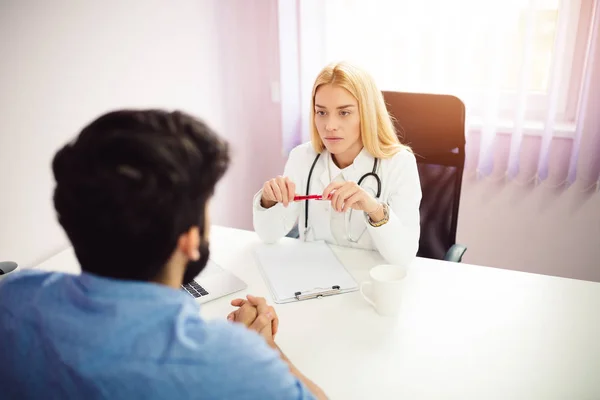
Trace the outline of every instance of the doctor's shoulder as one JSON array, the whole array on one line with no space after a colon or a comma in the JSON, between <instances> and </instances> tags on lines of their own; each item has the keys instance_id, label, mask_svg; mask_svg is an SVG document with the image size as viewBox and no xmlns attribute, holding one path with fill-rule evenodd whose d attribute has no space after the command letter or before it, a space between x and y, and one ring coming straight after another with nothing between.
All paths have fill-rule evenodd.
<instances>
[{"instance_id":1,"label":"doctor's shoulder","mask_svg":"<svg viewBox=\"0 0 600 400\"><path fill-rule=\"evenodd\" d=\"M288 160L287 163L301 168L307 164L311 163L317 155L313 147L310 141L299 145L292 149L288 156Z\"/></svg>"},{"instance_id":2,"label":"doctor's shoulder","mask_svg":"<svg viewBox=\"0 0 600 400\"><path fill-rule=\"evenodd\" d=\"M397 170L401 170L407 168L416 169L416 164L417 164L415 155L409 147L402 146L395 154L390 157L386 159L382 160L382 164L387 166L387 169L391 171Z\"/></svg>"}]
</instances>

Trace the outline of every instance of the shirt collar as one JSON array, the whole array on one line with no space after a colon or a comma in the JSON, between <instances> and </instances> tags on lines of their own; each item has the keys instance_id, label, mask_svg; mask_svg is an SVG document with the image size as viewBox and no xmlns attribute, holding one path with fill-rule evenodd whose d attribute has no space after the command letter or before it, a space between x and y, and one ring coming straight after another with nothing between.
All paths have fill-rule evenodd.
<instances>
[{"instance_id":1,"label":"shirt collar","mask_svg":"<svg viewBox=\"0 0 600 400\"><path fill-rule=\"evenodd\" d=\"M333 179L341 172L342 176L346 181L355 179L359 173L361 177L365 172L365 168L372 168L374 157L363 147L359 154L355 158L352 164L345 168L340 170L335 164L332 157L331 153L327 152L327 161L328 166L327 167L331 175L331 179ZM332 170L333 166L337 169ZM337 172L338 169L340 172Z\"/></svg>"},{"instance_id":2,"label":"shirt collar","mask_svg":"<svg viewBox=\"0 0 600 400\"><path fill-rule=\"evenodd\" d=\"M158 283L131 280L127 280L104 277L83 271L74 281L76 287L87 295L93 297L102 297L136 299L162 299L193 300L189 295L182 290L178 290Z\"/></svg>"}]
</instances>

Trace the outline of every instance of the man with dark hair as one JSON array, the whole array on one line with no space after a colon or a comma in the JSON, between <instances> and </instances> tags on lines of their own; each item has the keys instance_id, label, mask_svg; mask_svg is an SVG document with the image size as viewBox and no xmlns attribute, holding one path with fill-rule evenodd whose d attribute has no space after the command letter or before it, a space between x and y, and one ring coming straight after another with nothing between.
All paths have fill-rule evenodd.
<instances>
[{"instance_id":1,"label":"man with dark hair","mask_svg":"<svg viewBox=\"0 0 600 400\"><path fill-rule=\"evenodd\" d=\"M228 145L202 122L180 112L122 110L105 114L83 129L79 136L56 153L52 166L56 182L54 201L59 221L72 244L82 270L81 276L28 270L8 277L0 284L0 393L8 398L147 399L184 398L211 399L304 399L324 396L323 392L292 365L274 344L273 334L278 322L274 310L261 298L248 296L248 301L237 301L239 308L227 318L234 322L201 320L197 303L181 289L181 284L190 282L206 265L209 256L208 207L216 185L227 169L229 162Z\"/></svg>"}]
</instances>

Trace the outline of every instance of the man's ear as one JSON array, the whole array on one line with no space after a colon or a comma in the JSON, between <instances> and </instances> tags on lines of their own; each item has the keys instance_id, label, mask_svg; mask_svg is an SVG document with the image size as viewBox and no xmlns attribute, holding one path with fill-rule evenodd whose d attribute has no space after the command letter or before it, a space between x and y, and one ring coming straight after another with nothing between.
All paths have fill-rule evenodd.
<instances>
[{"instance_id":1,"label":"man's ear","mask_svg":"<svg viewBox=\"0 0 600 400\"><path fill-rule=\"evenodd\" d=\"M187 258L193 261L199 260L200 256L199 248L200 244L200 237L199 228L196 226L192 227L186 232L180 235L177 246L177 250L184 254Z\"/></svg>"}]
</instances>

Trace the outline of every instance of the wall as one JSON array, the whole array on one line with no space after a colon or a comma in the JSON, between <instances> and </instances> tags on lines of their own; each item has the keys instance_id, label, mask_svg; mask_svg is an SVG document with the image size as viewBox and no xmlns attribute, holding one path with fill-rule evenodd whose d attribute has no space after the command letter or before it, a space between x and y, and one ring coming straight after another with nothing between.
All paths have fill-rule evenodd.
<instances>
[{"instance_id":1,"label":"wall","mask_svg":"<svg viewBox=\"0 0 600 400\"><path fill-rule=\"evenodd\" d=\"M457 241L468 246L463 262L496 267L600 282L600 193L582 192L582 186L575 185L567 189L553 189L545 186L533 187L522 187L513 183L465 180L463 184Z\"/></svg>"},{"instance_id":2,"label":"wall","mask_svg":"<svg viewBox=\"0 0 600 400\"><path fill-rule=\"evenodd\" d=\"M255 0L233 1L220 1L216 11L217 29L213 37L219 49L221 108L225 113L220 131L230 139L233 152L231 169L227 176L228 188L223 194L227 200L222 204L213 204L213 207L222 207L216 215L222 215L225 225L252 230L252 202L254 195L262 186L265 181L282 173L285 160L282 150L283 142L281 131L281 110L279 98L279 65L277 0Z\"/></svg>"},{"instance_id":3,"label":"wall","mask_svg":"<svg viewBox=\"0 0 600 400\"><path fill-rule=\"evenodd\" d=\"M222 127L224 115L221 106L220 69L217 44L213 39L216 26L214 1L181 0L174 5L160 0L113 0L100 2L23 0L19 1L3 1L0 6L0 55L0 107L3 111L0 124L0 259L12 259L25 266L30 266L64 248L68 243L55 219L51 201L53 182L50 169L50 162L55 151L78 132L84 124L105 111L121 107L154 107L179 108L203 117L214 126ZM214 203L223 204L222 198L227 186L224 182ZM221 213L215 217L217 222L229 223L228 214Z\"/></svg>"},{"instance_id":4,"label":"wall","mask_svg":"<svg viewBox=\"0 0 600 400\"><path fill-rule=\"evenodd\" d=\"M457 241L469 246L464 262L600 282L600 195L597 184L600 174L600 115L597 108L600 103L600 68L593 68L584 90L584 105L578 127L580 146L577 168L577 178L573 186L556 188L546 184L523 187L516 183L496 182L492 179L480 180L466 177L463 182ZM593 65L600 66L600 40L596 39L591 52ZM560 151L566 143L555 140L550 155L553 160L560 157ZM549 175L561 175L559 163L551 163ZM557 166L556 171L552 171L552 165Z\"/></svg>"}]
</instances>

